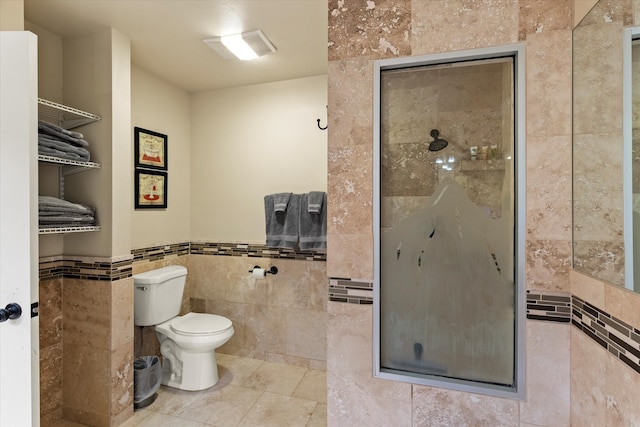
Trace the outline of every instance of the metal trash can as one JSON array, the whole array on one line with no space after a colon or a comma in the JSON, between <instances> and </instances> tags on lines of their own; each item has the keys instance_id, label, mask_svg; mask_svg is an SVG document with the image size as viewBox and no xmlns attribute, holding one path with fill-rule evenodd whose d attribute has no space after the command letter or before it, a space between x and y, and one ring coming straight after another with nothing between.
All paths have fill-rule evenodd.
<instances>
[{"instance_id":1,"label":"metal trash can","mask_svg":"<svg viewBox=\"0 0 640 427\"><path fill-rule=\"evenodd\" d=\"M162 373L161 364L158 356L143 356L134 359L134 409L144 408L154 402L157 396L156 393L160 386L162 381Z\"/></svg>"}]
</instances>

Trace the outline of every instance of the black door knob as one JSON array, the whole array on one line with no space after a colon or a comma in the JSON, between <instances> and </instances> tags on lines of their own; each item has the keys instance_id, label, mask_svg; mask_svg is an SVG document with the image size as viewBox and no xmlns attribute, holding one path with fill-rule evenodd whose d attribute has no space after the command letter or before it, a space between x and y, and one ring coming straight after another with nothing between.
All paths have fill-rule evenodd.
<instances>
[{"instance_id":1,"label":"black door knob","mask_svg":"<svg viewBox=\"0 0 640 427\"><path fill-rule=\"evenodd\" d=\"M22 313L22 310L19 304L13 303L9 303L4 309L0 309L0 322L4 322L9 319L16 319L20 317Z\"/></svg>"}]
</instances>

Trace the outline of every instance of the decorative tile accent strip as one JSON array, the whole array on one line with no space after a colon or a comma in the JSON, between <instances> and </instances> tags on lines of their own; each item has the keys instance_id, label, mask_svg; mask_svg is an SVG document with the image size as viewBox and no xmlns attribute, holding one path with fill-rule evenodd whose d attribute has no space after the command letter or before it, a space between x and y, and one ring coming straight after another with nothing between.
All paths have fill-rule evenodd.
<instances>
[{"instance_id":1,"label":"decorative tile accent strip","mask_svg":"<svg viewBox=\"0 0 640 427\"><path fill-rule=\"evenodd\" d=\"M113 261L108 258L98 259L95 258L73 257L73 259L66 259L62 256L59 257L42 259L40 262L39 275L40 280L56 278L71 278L102 281L114 281L130 277L132 276L132 258L121 259Z\"/></svg>"},{"instance_id":2,"label":"decorative tile accent strip","mask_svg":"<svg viewBox=\"0 0 640 427\"><path fill-rule=\"evenodd\" d=\"M188 255L190 251L190 242L182 242L180 243L170 244L137 249L132 250L131 252L133 256L133 262L146 261L152 261L161 260L170 255Z\"/></svg>"},{"instance_id":3,"label":"decorative tile accent strip","mask_svg":"<svg viewBox=\"0 0 640 427\"><path fill-rule=\"evenodd\" d=\"M295 249L270 248L261 244L220 243L206 242L191 242L190 247L190 254L209 255L232 256L241 256L266 258L289 259L312 261L326 261L326 253L322 253Z\"/></svg>"},{"instance_id":4,"label":"decorative tile accent strip","mask_svg":"<svg viewBox=\"0 0 640 427\"><path fill-rule=\"evenodd\" d=\"M356 281L349 279L335 278L331 278L329 285L329 301L340 302L355 304L373 304L373 283L367 282Z\"/></svg>"},{"instance_id":5,"label":"decorative tile accent strip","mask_svg":"<svg viewBox=\"0 0 640 427\"><path fill-rule=\"evenodd\" d=\"M58 278L62 278L64 274L64 262L62 258L51 258L41 259L39 263L39 279L42 280L53 279Z\"/></svg>"},{"instance_id":6,"label":"decorative tile accent strip","mask_svg":"<svg viewBox=\"0 0 640 427\"><path fill-rule=\"evenodd\" d=\"M527 319L567 323L571 322L571 295L568 293L556 293L536 291L531 291L527 290L527 296L526 300L527 306Z\"/></svg>"},{"instance_id":7,"label":"decorative tile accent strip","mask_svg":"<svg viewBox=\"0 0 640 427\"><path fill-rule=\"evenodd\" d=\"M640 373L640 330L633 327L621 320L585 301L576 296L572 296L572 324L582 331L593 340L607 350L614 356L618 358L637 372Z\"/></svg>"}]
</instances>

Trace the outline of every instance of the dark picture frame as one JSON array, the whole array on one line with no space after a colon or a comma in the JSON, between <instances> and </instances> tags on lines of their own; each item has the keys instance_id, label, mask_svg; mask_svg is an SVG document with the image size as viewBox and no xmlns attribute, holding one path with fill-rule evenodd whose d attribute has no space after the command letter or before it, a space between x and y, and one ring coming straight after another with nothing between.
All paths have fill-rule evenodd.
<instances>
[{"instance_id":1,"label":"dark picture frame","mask_svg":"<svg viewBox=\"0 0 640 427\"><path fill-rule=\"evenodd\" d=\"M142 209L167 208L168 173L164 172L151 170L137 169L134 174L135 188L135 209Z\"/></svg>"},{"instance_id":2,"label":"dark picture frame","mask_svg":"<svg viewBox=\"0 0 640 427\"><path fill-rule=\"evenodd\" d=\"M134 127L134 134L135 168L141 168L168 171L168 139L167 135L138 127Z\"/></svg>"}]
</instances>

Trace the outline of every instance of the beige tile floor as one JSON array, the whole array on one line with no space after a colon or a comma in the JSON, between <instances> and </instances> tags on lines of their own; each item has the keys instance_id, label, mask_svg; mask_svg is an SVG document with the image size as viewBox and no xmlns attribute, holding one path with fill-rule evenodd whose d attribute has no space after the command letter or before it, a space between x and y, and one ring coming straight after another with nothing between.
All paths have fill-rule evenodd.
<instances>
[{"instance_id":1,"label":"beige tile floor","mask_svg":"<svg viewBox=\"0 0 640 427\"><path fill-rule=\"evenodd\" d=\"M196 392L189 392L162 386L154 403L145 408L135 411L134 416L125 422L121 427L208 427L212 426L231 427L313 427L326 426L327 415L326 394L326 372L306 368L223 354L217 354L220 383L209 389ZM73 423L60 425L79 426Z\"/></svg>"}]
</instances>

